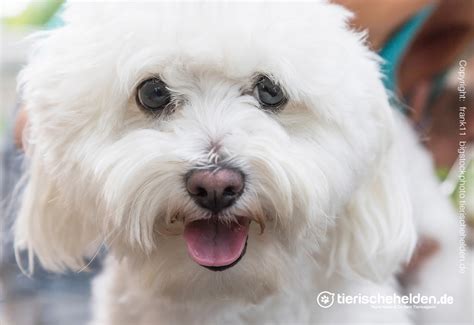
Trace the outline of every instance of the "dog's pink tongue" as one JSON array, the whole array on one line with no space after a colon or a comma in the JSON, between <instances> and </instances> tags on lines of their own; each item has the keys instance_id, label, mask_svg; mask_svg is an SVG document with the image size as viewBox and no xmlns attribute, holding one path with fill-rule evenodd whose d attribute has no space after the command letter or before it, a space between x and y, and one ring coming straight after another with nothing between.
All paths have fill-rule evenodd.
<instances>
[{"instance_id":1,"label":"dog's pink tongue","mask_svg":"<svg viewBox=\"0 0 474 325\"><path fill-rule=\"evenodd\" d=\"M226 266L236 261L240 256L245 246L249 227L249 221L243 220L239 223L226 224L218 221L215 217L211 219L200 220L189 223L185 228L184 233L184 237L190 257L197 263L204 266Z\"/></svg>"}]
</instances>

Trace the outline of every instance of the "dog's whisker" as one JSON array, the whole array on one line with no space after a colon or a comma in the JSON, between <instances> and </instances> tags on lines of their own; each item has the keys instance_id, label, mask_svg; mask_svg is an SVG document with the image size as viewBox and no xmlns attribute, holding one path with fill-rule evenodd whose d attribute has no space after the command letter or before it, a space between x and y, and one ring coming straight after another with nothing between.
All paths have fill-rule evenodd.
<instances>
[{"instance_id":1,"label":"dog's whisker","mask_svg":"<svg viewBox=\"0 0 474 325\"><path fill-rule=\"evenodd\" d=\"M102 240L101 244L99 244L92 257L89 261L89 262L82 266L76 273L80 273L88 269L90 265L91 265L98 255L102 247L105 245L106 239L105 239L103 240Z\"/></svg>"}]
</instances>

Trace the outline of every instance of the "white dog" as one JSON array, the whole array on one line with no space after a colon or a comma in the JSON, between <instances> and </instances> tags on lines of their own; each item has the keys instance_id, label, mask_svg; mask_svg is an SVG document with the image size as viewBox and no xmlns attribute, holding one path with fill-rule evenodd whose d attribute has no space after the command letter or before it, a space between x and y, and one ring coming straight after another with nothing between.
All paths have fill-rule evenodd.
<instances>
[{"instance_id":1,"label":"white dog","mask_svg":"<svg viewBox=\"0 0 474 325\"><path fill-rule=\"evenodd\" d=\"M363 44L364 36L347 28L348 12L339 6L319 1L305 4L274 3L182 4L162 3L76 4L65 10L65 26L41 35L27 67L20 74L20 86L29 115L28 150L30 158L29 179L15 227L16 249L28 249L31 263L35 255L45 268L55 271L82 269L103 244L109 250L105 270L95 283L94 324L130 324L317 323L341 321L366 323L427 321L460 315L459 290L455 217L447 200L438 192L430 161L417 144L415 136L389 105L375 55ZM323 310L315 300L321 291L346 294L389 295L399 291L395 276L411 256L417 241L417 231L438 239L442 251L422 269L411 293L455 295L455 304L411 315L407 308L376 309L368 305L335 305Z\"/></svg>"}]
</instances>

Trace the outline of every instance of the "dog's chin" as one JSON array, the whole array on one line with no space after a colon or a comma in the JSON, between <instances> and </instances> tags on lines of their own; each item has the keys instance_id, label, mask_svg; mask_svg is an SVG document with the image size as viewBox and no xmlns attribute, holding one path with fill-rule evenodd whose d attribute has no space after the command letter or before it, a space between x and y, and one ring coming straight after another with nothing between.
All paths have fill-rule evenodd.
<instances>
[{"instance_id":1,"label":"dog's chin","mask_svg":"<svg viewBox=\"0 0 474 325\"><path fill-rule=\"evenodd\" d=\"M156 249L149 255L137 255L135 251L128 251L126 262L130 269L130 273L137 275L137 285L146 290L152 290L173 301L196 303L217 297L230 298L255 303L280 290L292 273L293 266L288 248L271 227L262 233L262 229L253 217L221 218L232 222L221 222L211 217L192 221L188 215L187 222L176 222L174 235L161 235L156 237ZM199 243L192 240L208 240L211 242ZM198 235L204 238L191 238ZM231 238L219 238L227 235Z\"/></svg>"},{"instance_id":2,"label":"dog's chin","mask_svg":"<svg viewBox=\"0 0 474 325\"><path fill-rule=\"evenodd\" d=\"M183 236L186 243L187 251L190 258L199 265L213 271L224 271L236 265L243 257L246 251L250 223L250 219L243 217L236 217L234 221L222 219L217 216L213 216L209 218L197 220L187 223L185 227Z\"/></svg>"}]
</instances>

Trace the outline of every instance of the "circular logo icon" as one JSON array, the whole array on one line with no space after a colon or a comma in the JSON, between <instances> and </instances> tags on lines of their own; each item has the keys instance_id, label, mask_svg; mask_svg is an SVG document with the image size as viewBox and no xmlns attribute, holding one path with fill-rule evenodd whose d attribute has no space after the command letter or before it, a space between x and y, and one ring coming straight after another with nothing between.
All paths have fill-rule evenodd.
<instances>
[{"instance_id":1,"label":"circular logo icon","mask_svg":"<svg viewBox=\"0 0 474 325\"><path fill-rule=\"evenodd\" d=\"M328 291L322 291L324 292L320 292L317 297L317 301L318 305L322 308L327 308L331 307L334 303L334 298L335 294Z\"/></svg>"}]
</instances>

